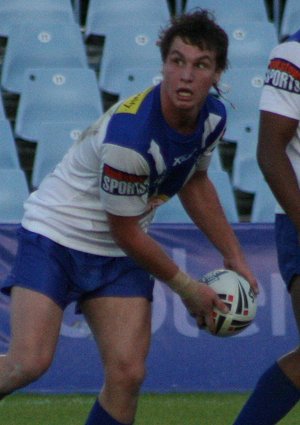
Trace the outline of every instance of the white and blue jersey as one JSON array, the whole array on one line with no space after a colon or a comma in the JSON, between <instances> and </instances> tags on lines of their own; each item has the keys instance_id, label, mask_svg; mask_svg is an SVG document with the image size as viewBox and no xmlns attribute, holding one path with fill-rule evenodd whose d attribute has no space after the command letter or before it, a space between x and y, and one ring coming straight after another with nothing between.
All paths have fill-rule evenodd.
<instances>
[{"instance_id":1,"label":"white and blue jersey","mask_svg":"<svg viewBox=\"0 0 300 425\"><path fill-rule=\"evenodd\" d=\"M297 130L294 136L289 143L287 147L287 154L292 164L298 180L299 188L300 186L300 29L286 41L280 44L273 49L270 56L268 68L266 75L264 88L263 89L260 104L260 109L298 120L299 122ZM277 210L278 213L285 213L278 203Z\"/></svg>"},{"instance_id":2,"label":"white and blue jersey","mask_svg":"<svg viewBox=\"0 0 300 425\"><path fill-rule=\"evenodd\" d=\"M297 177L299 188L300 186L300 31L298 31L287 40L274 48L271 53L260 105L260 109L298 120L298 126L296 132L285 149ZM294 276L300 274L300 257L299 238L298 231L278 202L276 211L275 230L279 269L284 280L289 288Z\"/></svg>"},{"instance_id":3,"label":"white and blue jersey","mask_svg":"<svg viewBox=\"0 0 300 425\"><path fill-rule=\"evenodd\" d=\"M146 231L157 206L171 197L180 190L196 170L207 169L213 151L224 132L226 119L225 107L218 99L209 95L200 113L197 129L192 135L182 135L170 128L162 116L160 97L160 86L156 86L115 105L93 124L71 148L52 173L44 179L38 190L32 193L25 204L25 214L21 225L27 229L45 236L64 246L93 254L108 256L121 256L126 255L115 243L110 234L106 212L122 216L141 216L140 222L142 227Z\"/></svg>"}]
</instances>

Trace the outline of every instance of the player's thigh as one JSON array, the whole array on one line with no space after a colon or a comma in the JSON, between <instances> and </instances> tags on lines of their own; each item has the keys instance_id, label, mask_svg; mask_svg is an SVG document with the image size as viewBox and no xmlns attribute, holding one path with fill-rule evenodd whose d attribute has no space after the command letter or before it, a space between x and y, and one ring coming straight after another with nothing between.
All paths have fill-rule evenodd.
<instances>
[{"instance_id":1,"label":"player's thigh","mask_svg":"<svg viewBox=\"0 0 300 425\"><path fill-rule=\"evenodd\" d=\"M25 288L17 286L12 288L11 307L11 326L12 338L10 348L10 354L34 353L32 355L43 355L49 359L53 356L59 334L63 313L61 308L53 301L48 297L38 292Z\"/></svg>"},{"instance_id":2,"label":"player's thigh","mask_svg":"<svg viewBox=\"0 0 300 425\"><path fill-rule=\"evenodd\" d=\"M111 365L118 362L128 362L131 358L138 362L144 362L149 350L151 334L151 304L146 298L140 297L100 297L87 300L82 303L82 310L86 317L101 352L102 358L105 366Z\"/></svg>"}]
</instances>

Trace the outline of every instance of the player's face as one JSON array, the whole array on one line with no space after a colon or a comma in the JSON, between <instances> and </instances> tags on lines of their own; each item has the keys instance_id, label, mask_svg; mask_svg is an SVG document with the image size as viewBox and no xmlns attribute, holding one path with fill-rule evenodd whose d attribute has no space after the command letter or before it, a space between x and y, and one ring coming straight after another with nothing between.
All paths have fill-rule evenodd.
<instances>
[{"instance_id":1,"label":"player's face","mask_svg":"<svg viewBox=\"0 0 300 425\"><path fill-rule=\"evenodd\" d=\"M216 63L216 52L209 50L201 50L199 47L185 43L180 37L176 37L171 46L170 51L163 66L162 100L166 108L189 112L195 116L198 116L200 110L213 84L217 83L220 77L220 72L217 68Z\"/></svg>"}]
</instances>

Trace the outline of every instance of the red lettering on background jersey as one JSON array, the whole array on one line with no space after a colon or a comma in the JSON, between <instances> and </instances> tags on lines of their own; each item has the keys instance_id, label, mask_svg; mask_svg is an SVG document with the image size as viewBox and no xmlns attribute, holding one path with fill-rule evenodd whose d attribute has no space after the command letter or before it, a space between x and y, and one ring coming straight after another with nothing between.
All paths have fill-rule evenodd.
<instances>
[{"instance_id":1,"label":"red lettering on background jersey","mask_svg":"<svg viewBox=\"0 0 300 425\"><path fill-rule=\"evenodd\" d=\"M283 59L279 58L276 58L272 59L269 65L269 69L272 69L281 71L286 73L292 76L295 80L300 80L300 69L294 64Z\"/></svg>"},{"instance_id":2,"label":"red lettering on background jersey","mask_svg":"<svg viewBox=\"0 0 300 425\"><path fill-rule=\"evenodd\" d=\"M273 58L270 62L266 75L265 84L273 87L293 93L300 94L300 69L294 64L288 61L281 58Z\"/></svg>"}]
</instances>

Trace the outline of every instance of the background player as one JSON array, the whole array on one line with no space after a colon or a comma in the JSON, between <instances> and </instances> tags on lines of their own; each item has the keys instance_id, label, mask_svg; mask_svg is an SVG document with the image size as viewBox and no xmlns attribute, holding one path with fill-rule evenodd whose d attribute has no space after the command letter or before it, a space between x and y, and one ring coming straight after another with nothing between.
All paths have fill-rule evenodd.
<instances>
[{"instance_id":1,"label":"background player","mask_svg":"<svg viewBox=\"0 0 300 425\"><path fill-rule=\"evenodd\" d=\"M271 53L270 60L260 105L261 113L258 153L258 161L264 175L278 201L278 205L275 226L279 266L281 274L291 295L294 313L299 331L300 329L300 206L300 193L299 189L300 179L300 30L285 42L276 47ZM268 425L275 424L287 414L298 401L300 397L300 349L298 347L281 358L262 375L253 393L236 420L235 425Z\"/></svg>"},{"instance_id":2,"label":"background player","mask_svg":"<svg viewBox=\"0 0 300 425\"><path fill-rule=\"evenodd\" d=\"M154 275L179 294L190 313L195 315L200 326L204 321L213 329L212 310L215 305L225 311L226 307L211 288L195 280L181 270L146 231L157 206L176 192L196 224L208 237L224 257L224 265L244 275L256 291L257 284L245 260L238 242L224 215L214 188L206 173L212 152L224 131L226 119L225 109L222 103L209 94L211 87L216 84L227 65L228 37L205 10L175 18L167 29L160 34L160 46L163 62L163 83L114 106L97 121L70 150L54 171L27 200L19 238L19 248L14 268L8 284L2 290L11 294L12 339L8 353L0 358L0 393L4 396L38 378L50 365L55 351L64 309L72 300L77 300L90 326L100 351L105 374L105 383L87 421L87 425L105 425L130 424L134 421L139 391L145 375L145 361L149 348L151 332L151 305Z\"/></svg>"}]
</instances>

